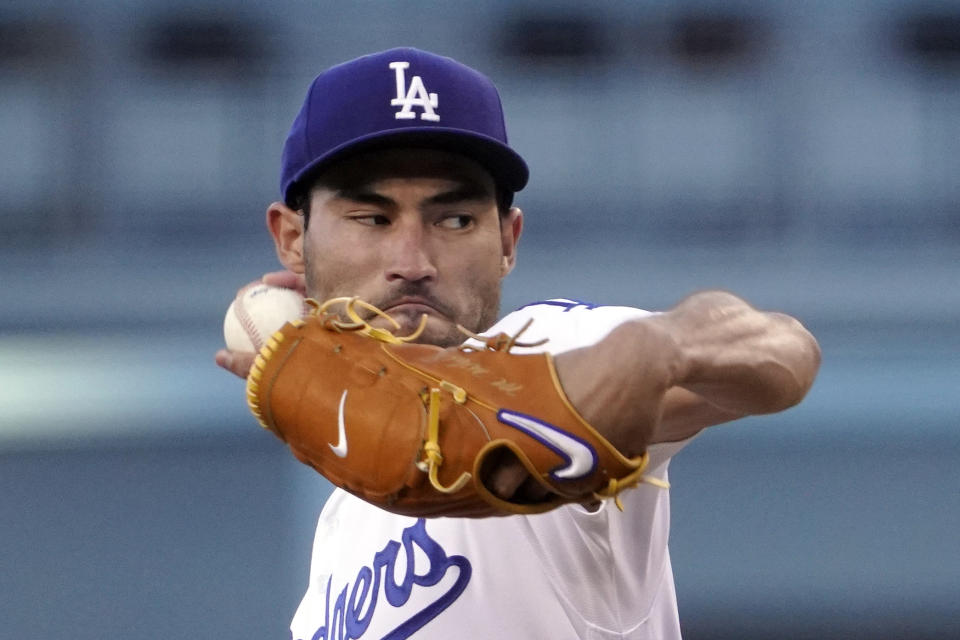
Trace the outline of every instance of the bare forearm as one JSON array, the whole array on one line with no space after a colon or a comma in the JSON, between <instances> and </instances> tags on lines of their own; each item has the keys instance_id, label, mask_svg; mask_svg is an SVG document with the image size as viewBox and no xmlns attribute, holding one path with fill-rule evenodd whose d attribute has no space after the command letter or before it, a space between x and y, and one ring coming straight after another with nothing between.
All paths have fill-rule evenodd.
<instances>
[{"instance_id":1,"label":"bare forearm","mask_svg":"<svg viewBox=\"0 0 960 640\"><path fill-rule=\"evenodd\" d=\"M592 424L623 452L634 456L652 443L673 441L690 437L705 427L752 414L773 413L797 404L809 390L819 366L820 352L817 343L800 323L784 314L760 312L730 293L711 291L692 295L667 312L621 325L596 345L560 354L556 359L560 380L571 401Z\"/></svg>"}]
</instances>

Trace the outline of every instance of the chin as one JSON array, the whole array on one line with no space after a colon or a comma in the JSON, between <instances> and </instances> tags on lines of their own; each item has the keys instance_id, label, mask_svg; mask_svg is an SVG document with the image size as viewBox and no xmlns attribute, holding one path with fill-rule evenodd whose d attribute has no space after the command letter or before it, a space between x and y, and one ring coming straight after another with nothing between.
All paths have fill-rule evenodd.
<instances>
[{"instance_id":1,"label":"chin","mask_svg":"<svg viewBox=\"0 0 960 640\"><path fill-rule=\"evenodd\" d=\"M427 323L423 332L414 342L424 344L430 344L443 347L456 346L462 343L466 338L456 327L454 323L431 314L427 314ZM385 319L378 317L370 320L370 324L375 327L389 330L399 338L413 334L419 327L423 313L400 311L389 315L401 326L397 329Z\"/></svg>"}]
</instances>

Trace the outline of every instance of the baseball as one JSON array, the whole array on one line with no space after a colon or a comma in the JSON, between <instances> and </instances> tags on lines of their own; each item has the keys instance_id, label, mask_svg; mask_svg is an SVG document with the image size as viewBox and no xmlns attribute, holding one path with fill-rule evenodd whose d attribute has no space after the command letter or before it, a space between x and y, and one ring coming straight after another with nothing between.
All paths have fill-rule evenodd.
<instances>
[{"instance_id":1,"label":"baseball","mask_svg":"<svg viewBox=\"0 0 960 640\"><path fill-rule=\"evenodd\" d=\"M258 352L271 335L287 322L301 317L303 310L303 298L298 292L286 288L271 286L261 283L254 283L241 289L227 311L224 323L224 337L227 348L233 351Z\"/></svg>"}]
</instances>

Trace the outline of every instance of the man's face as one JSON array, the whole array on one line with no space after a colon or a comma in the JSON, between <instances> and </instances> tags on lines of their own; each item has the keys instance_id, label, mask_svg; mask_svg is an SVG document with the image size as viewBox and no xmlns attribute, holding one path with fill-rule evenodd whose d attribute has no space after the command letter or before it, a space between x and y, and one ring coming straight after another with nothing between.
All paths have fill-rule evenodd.
<instances>
[{"instance_id":1,"label":"man's face","mask_svg":"<svg viewBox=\"0 0 960 640\"><path fill-rule=\"evenodd\" d=\"M407 149L365 154L343 162L322 176L318 187L312 192L309 222L302 238L303 265L308 295L320 301L339 296L356 296L386 312L401 324L398 335L407 335L417 327L424 313L428 317L425 333L418 341L447 347L461 343L465 337L456 327L458 323L477 333L492 325L498 317L501 280L512 268L521 225L519 209L500 221L492 177L476 163L459 155L437 151ZM393 329L379 317L370 324ZM370 318L371 314L358 308L362 316Z\"/></svg>"}]
</instances>

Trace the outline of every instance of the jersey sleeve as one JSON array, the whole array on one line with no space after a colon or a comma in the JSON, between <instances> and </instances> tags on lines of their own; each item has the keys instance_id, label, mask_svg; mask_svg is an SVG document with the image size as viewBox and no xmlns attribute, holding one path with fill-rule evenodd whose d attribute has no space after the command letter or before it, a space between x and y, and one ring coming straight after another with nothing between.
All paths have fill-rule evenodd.
<instances>
[{"instance_id":1,"label":"jersey sleeve","mask_svg":"<svg viewBox=\"0 0 960 640\"><path fill-rule=\"evenodd\" d=\"M620 324L652 315L650 311L624 306L605 306L565 299L552 299L528 304L509 314L484 333L489 336L501 332L514 336L529 322L528 326L519 338L519 343L531 343L546 339L545 344L534 347L517 346L512 350L517 353L547 352L556 354L594 344L602 339ZM471 339L467 341L468 345L479 347L479 343Z\"/></svg>"}]
</instances>

